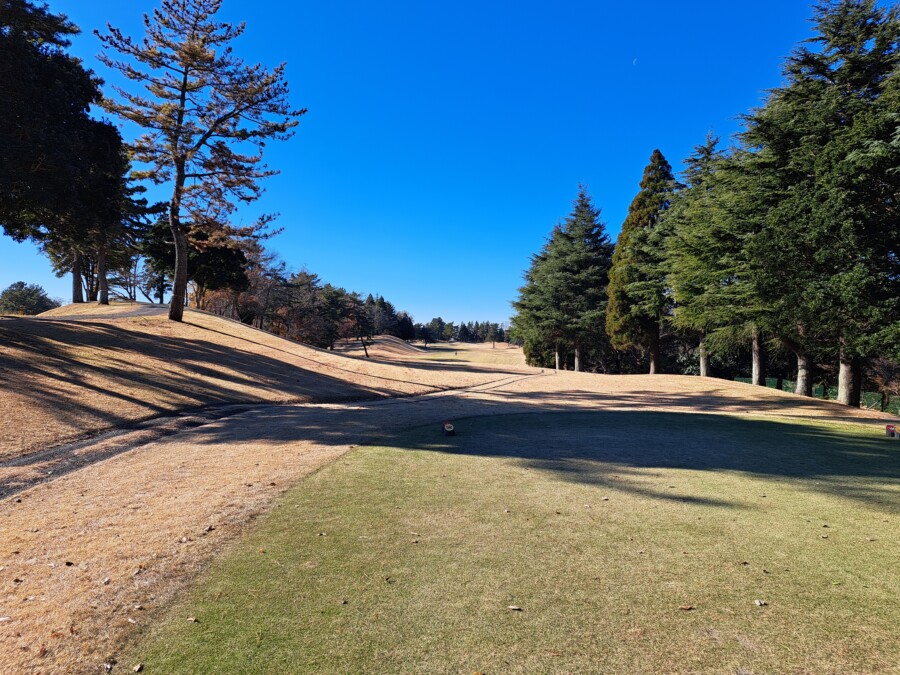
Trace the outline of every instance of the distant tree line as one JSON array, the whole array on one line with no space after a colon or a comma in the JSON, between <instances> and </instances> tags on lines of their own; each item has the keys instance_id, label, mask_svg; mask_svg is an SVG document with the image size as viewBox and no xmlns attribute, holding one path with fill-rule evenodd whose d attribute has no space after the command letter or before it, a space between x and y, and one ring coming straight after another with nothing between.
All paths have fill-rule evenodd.
<instances>
[{"instance_id":1,"label":"distant tree line","mask_svg":"<svg viewBox=\"0 0 900 675\"><path fill-rule=\"evenodd\" d=\"M794 381L797 393L811 396L814 384L836 387L838 401L858 407L865 380L888 397L900 354L900 216L900 9L879 7L874 0L836 0L815 6L815 36L798 47L784 64L784 84L770 91L764 105L743 116L743 128L734 147L722 149L711 134L687 159L679 181L659 149L653 151L615 247L611 246L597 211L583 188L568 219L555 227L541 251L534 255L517 299L510 334L523 344L531 364L607 372L674 372L734 376L749 373L754 384L765 384L767 375Z\"/></svg>"},{"instance_id":2,"label":"distant tree line","mask_svg":"<svg viewBox=\"0 0 900 675\"><path fill-rule=\"evenodd\" d=\"M473 321L456 324L452 322L446 322L440 317L436 317L426 324L419 323L415 324L415 339L426 342L453 341L469 343L502 342L507 342L506 329L499 323Z\"/></svg>"},{"instance_id":3,"label":"distant tree line","mask_svg":"<svg viewBox=\"0 0 900 675\"><path fill-rule=\"evenodd\" d=\"M388 335L409 341L415 338L413 319L405 312L396 310L395 306L382 296L365 296L324 282L315 274L308 271L288 272L285 265L275 255L258 246L249 253L246 268L247 283L245 287L210 290L204 296L202 308L213 313L234 319L274 334L325 349L334 349L339 340L355 340L361 343L367 354L366 341L377 335Z\"/></svg>"}]
</instances>

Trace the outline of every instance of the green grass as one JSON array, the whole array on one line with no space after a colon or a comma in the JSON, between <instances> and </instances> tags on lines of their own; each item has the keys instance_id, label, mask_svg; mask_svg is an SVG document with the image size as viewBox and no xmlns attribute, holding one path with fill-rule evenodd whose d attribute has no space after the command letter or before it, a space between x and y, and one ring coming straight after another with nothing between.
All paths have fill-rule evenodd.
<instances>
[{"instance_id":1,"label":"green grass","mask_svg":"<svg viewBox=\"0 0 900 675\"><path fill-rule=\"evenodd\" d=\"M900 444L882 437L872 427L778 422L700 415L597 413L492 416L457 421L459 436L443 439L431 425L383 441L381 447L363 447L309 478L281 498L275 509L119 660L125 667L140 662L152 673L331 673L700 672L897 672L900 661Z\"/></svg>"}]
</instances>

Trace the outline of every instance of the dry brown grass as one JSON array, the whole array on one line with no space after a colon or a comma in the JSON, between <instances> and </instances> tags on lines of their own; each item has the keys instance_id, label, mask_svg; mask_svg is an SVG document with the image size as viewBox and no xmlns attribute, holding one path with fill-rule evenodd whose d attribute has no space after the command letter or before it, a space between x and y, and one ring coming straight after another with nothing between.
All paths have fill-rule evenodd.
<instances>
[{"instance_id":1,"label":"dry brown grass","mask_svg":"<svg viewBox=\"0 0 900 675\"><path fill-rule=\"evenodd\" d=\"M0 623L0 672L96 672L137 625L153 620L154 610L166 604L283 489L359 442L445 418L558 410L651 410L742 413L877 422L881 415L736 383L677 376L612 377L570 373L556 375L518 366L426 361L409 352L365 360L309 349L231 322L191 313L186 324L174 324L157 317L122 317L108 321L0 319L0 366L4 382L1 432L13 442L3 450L8 458L59 440L182 407L232 400L294 401L317 397L377 397L381 399L339 404L267 405L138 447L0 501L0 617L10 617ZM427 396L384 400L390 395L423 393Z\"/></svg>"},{"instance_id":2,"label":"dry brown grass","mask_svg":"<svg viewBox=\"0 0 900 675\"><path fill-rule=\"evenodd\" d=\"M0 318L0 377L5 381L0 401L0 461L176 410L229 402L298 402L314 400L339 400L417 394L453 387L468 386L494 378L489 367L437 369L410 362L406 367L350 358L291 342L237 323L197 312L186 312L184 324L166 321L161 308L148 308L152 316L131 316L135 309L123 303L107 309L86 305L56 309L41 318ZM73 316L95 316L106 310L111 318L71 320ZM137 312L149 311L139 305Z\"/></svg>"}]
</instances>

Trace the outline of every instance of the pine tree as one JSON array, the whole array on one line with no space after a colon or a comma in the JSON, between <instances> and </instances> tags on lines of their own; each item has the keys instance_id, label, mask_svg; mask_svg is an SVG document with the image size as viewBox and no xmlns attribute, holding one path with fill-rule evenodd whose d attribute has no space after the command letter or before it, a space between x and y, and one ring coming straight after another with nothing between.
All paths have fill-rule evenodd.
<instances>
[{"instance_id":1,"label":"pine tree","mask_svg":"<svg viewBox=\"0 0 900 675\"><path fill-rule=\"evenodd\" d=\"M50 298L42 287L36 284L29 284L19 281L12 284L0 293L0 315L7 314L14 315L18 314L35 315L60 306L59 302Z\"/></svg>"},{"instance_id":2,"label":"pine tree","mask_svg":"<svg viewBox=\"0 0 900 675\"><path fill-rule=\"evenodd\" d=\"M78 201L78 185L82 175L84 134L89 121L88 108L100 99L99 82L78 60L65 52L70 37L79 33L79 29L64 16L50 13L45 5L37 5L26 0L0 0L0 85L2 89L2 104L0 108L0 224L6 233L18 240L32 238L39 241L71 220L71 204Z\"/></svg>"},{"instance_id":3,"label":"pine tree","mask_svg":"<svg viewBox=\"0 0 900 675\"><path fill-rule=\"evenodd\" d=\"M667 310L669 299L666 293L664 263L664 232L661 226L662 215L668 209L677 186L671 167L657 148L651 156L640 183L640 190L631 204L616 245L609 277L606 330L614 347L621 349L633 346L641 347L649 353L651 374L658 373L660 365L660 325Z\"/></svg>"},{"instance_id":4,"label":"pine tree","mask_svg":"<svg viewBox=\"0 0 900 675\"><path fill-rule=\"evenodd\" d=\"M874 0L839 0L817 5L814 20L817 35L809 40L817 48L799 47L785 64L785 85L772 91L764 107L746 118L745 144L754 151L749 165L757 177L756 196L772 204L751 243L755 282L776 321L782 340L798 354L798 391L809 393L808 373L812 353L840 354L839 401L859 405L862 360L875 350L879 336L900 317L900 263L897 256L900 225L895 212L898 195L896 163L891 164L891 146L896 143L897 100L890 95L900 67L900 8L880 9Z\"/></svg>"},{"instance_id":5,"label":"pine tree","mask_svg":"<svg viewBox=\"0 0 900 675\"><path fill-rule=\"evenodd\" d=\"M172 194L169 204L169 224L175 243L173 294L168 318L180 322L188 277L187 268L191 229L205 229L209 235L229 234L226 221L235 208L234 201L251 202L261 196L260 180L276 173L262 164L262 151L267 139L287 139L304 111L290 108L283 64L270 71L259 65L248 66L232 53L231 43L243 33L244 25L231 25L214 20L223 0L162 0L162 7L144 18L148 35L138 42L110 26L107 35L98 33L106 51L122 54L128 60L117 60L105 54L100 60L146 90L144 95L116 88L120 100L104 100L105 108L146 130L133 146L136 159L149 167L141 174L159 184L172 184Z\"/></svg>"},{"instance_id":6,"label":"pine tree","mask_svg":"<svg viewBox=\"0 0 900 675\"><path fill-rule=\"evenodd\" d=\"M512 304L518 313L513 320L516 331L525 341L526 356L530 357L551 349L557 370L561 365L561 350L570 347L574 350L574 370L581 370L584 346L602 334L605 305L605 292L612 253L612 246L600 217L600 210L594 207L585 188L581 186L572 211L563 223L555 227L542 250L532 258L532 266L525 275L526 284L520 289L519 299Z\"/></svg>"},{"instance_id":7,"label":"pine tree","mask_svg":"<svg viewBox=\"0 0 900 675\"><path fill-rule=\"evenodd\" d=\"M717 149L718 139L710 134L703 145L699 145L685 162L684 187L676 195L666 215L668 234L665 241L667 278L675 304L672 320L676 327L697 332L701 337L699 348L701 375L708 374L710 354L715 351L724 353L751 340L753 358L752 383L765 386L765 352L760 325L765 314L751 280L749 263L744 242L753 227L754 205L747 202L748 190L740 164L742 153L729 157Z\"/></svg>"}]
</instances>

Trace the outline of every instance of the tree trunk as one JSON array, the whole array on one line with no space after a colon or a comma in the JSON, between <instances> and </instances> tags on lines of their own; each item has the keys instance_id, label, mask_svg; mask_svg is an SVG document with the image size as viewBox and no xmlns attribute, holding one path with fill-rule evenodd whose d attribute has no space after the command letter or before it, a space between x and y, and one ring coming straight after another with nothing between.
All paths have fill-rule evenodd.
<instances>
[{"instance_id":1,"label":"tree trunk","mask_svg":"<svg viewBox=\"0 0 900 675\"><path fill-rule=\"evenodd\" d=\"M759 330L754 326L752 333L752 371L751 382L753 385L766 386L766 360L765 345L763 344Z\"/></svg>"},{"instance_id":2,"label":"tree trunk","mask_svg":"<svg viewBox=\"0 0 900 675\"><path fill-rule=\"evenodd\" d=\"M782 377L778 377L776 381L776 389L780 391L784 391L784 378Z\"/></svg>"},{"instance_id":3,"label":"tree trunk","mask_svg":"<svg viewBox=\"0 0 900 675\"><path fill-rule=\"evenodd\" d=\"M650 332L648 348L650 359L650 365L649 374L657 374L659 371L659 358L660 354L659 339L659 324L655 322Z\"/></svg>"},{"instance_id":4,"label":"tree trunk","mask_svg":"<svg viewBox=\"0 0 900 675\"><path fill-rule=\"evenodd\" d=\"M579 345L575 345L574 352L574 372L581 372L581 350Z\"/></svg>"},{"instance_id":5,"label":"tree trunk","mask_svg":"<svg viewBox=\"0 0 900 675\"><path fill-rule=\"evenodd\" d=\"M700 340L699 349L699 357L700 377L709 377L710 363L710 357L706 347L705 338Z\"/></svg>"},{"instance_id":6,"label":"tree trunk","mask_svg":"<svg viewBox=\"0 0 900 675\"><path fill-rule=\"evenodd\" d=\"M97 250L97 273L98 295L98 304L103 305L109 305L109 297L107 273L107 255L106 246L104 245Z\"/></svg>"},{"instance_id":7,"label":"tree trunk","mask_svg":"<svg viewBox=\"0 0 900 675\"><path fill-rule=\"evenodd\" d=\"M555 350L555 370L558 371L560 370L560 356L559 347L557 346Z\"/></svg>"},{"instance_id":8,"label":"tree trunk","mask_svg":"<svg viewBox=\"0 0 900 675\"><path fill-rule=\"evenodd\" d=\"M838 379L837 402L854 407L859 407L861 400L861 365L858 357L849 354L842 340L839 357L840 361Z\"/></svg>"},{"instance_id":9,"label":"tree trunk","mask_svg":"<svg viewBox=\"0 0 900 675\"><path fill-rule=\"evenodd\" d=\"M811 366L809 355L797 353L797 363L798 371L795 389L795 393L805 396L812 397L812 391Z\"/></svg>"},{"instance_id":10,"label":"tree trunk","mask_svg":"<svg viewBox=\"0 0 900 675\"><path fill-rule=\"evenodd\" d=\"M188 276L187 269L188 247L187 234L182 229L179 223L171 227L175 244L175 266L172 293L168 318L174 321L182 321L187 287Z\"/></svg>"},{"instance_id":11,"label":"tree trunk","mask_svg":"<svg viewBox=\"0 0 900 675\"><path fill-rule=\"evenodd\" d=\"M73 248L72 277L72 303L84 303L84 298L82 280L82 253L78 250Z\"/></svg>"},{"instance_id":12,"label":"tree trunk","mask_svg":"<svg viewBox=\"0 0 900 675\"><path fill-rule=\"evenodd\" d=\"M359 338L358 338L362 345L364 349L365 357L369 358L367 347L365 341L366 340L361 337Z\"/></svg>"}]
</instances>

